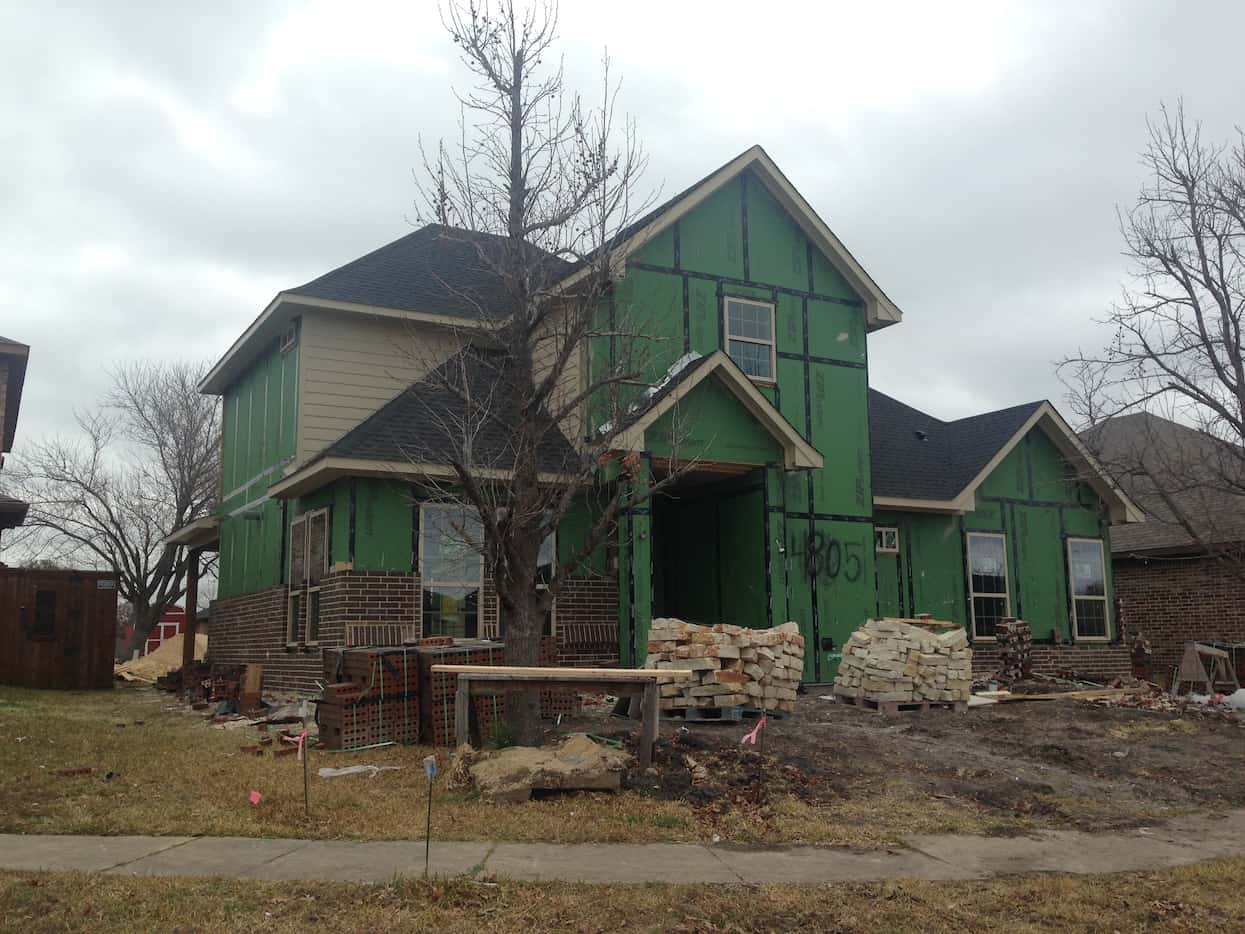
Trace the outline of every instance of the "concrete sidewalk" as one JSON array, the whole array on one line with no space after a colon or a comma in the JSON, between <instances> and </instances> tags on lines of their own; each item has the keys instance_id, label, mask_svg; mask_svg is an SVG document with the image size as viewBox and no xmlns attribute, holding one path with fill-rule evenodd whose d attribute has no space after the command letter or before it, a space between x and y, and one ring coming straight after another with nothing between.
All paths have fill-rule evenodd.
<instances>
[{"instance_id":1,"label":"concrete sidewalk","mask_svg":"<svg viewBox=\"0 0 1245 934\"><path fill-rule=\"evenodd\" d=\"M596 844L576 845L451 842L432 842L431 871L435 876L471 876L498 879L587 882L733 883L871 881L906 879L953 880L1037 872L1083 874L1157 869L1193 863L1219 856L1245 855L1245 809L1218 818L1192 817L1126 833L1092 834L1052 831L1021 837L986 837L966 835L910 836L905 849L870 851L799 846L774 847L680 844ZM0 870L71 869L133 874L233 877L241 879L382 882L401 876L422 876L424 869L424 842L349 842L254 838L0 835Z\"/></svg>"}]
</instances>

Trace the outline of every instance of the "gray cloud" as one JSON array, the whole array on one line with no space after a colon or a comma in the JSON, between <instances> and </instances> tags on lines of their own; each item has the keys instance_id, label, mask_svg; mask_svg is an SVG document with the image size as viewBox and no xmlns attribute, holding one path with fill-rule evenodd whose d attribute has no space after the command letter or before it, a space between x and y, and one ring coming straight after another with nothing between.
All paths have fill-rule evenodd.
<instances>
[{"instance_id":1,"label":"gray cloud","mask_svg":"<svg viewBox=\"0 0 1245 934\"><path fill-rule=\"evenodd\" d=\"M759 141L907 314L905 323L877 335L870 346L873 385L945 417L1060 394L1050 361L1103 338L1091 321L1114 299L1124 274L1114 211L1136 194L1145 115L1181 94L1213 136L1226 136L1238 116L1239 83L1232 78L1245 12L1238 4L1203 4L1198 20L1171 3L1110 5L912 7L871 15L857 5L769 8L762 22L717 6L712 21L689 5L633 4L624 23L589 4L563 10L567 75L589 92L606 42L652 158L648 181L669 195ZM214 4L41 5L7 11L0 37L0 333L33 344L19 440L69 427L71 411L103 387L106 367L136 354L215 357L278 292L407 232L418 141L452 133L457 110L448 89L464 79L430 7L376 2L358 5Z\"/></svg>"}]
</instances>

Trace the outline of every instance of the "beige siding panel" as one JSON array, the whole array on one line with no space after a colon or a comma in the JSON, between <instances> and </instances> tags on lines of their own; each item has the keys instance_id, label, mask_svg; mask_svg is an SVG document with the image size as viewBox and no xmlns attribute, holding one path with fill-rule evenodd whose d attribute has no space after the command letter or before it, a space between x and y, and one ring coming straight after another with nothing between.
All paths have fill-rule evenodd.
<instances>
[{"instance_id":1,"label":"beige siding panel","mask_svg":"<svg viewBox=\"0 0 1245 934\"><path fill-rule=\"evenodd\" d=\"M546 333L537 343L533 362L535 378L538 382L545 377L553 367L558 353L565 343L565 321L562 315L556 315L551 317ZM551 399L551 408L556 409L570 401L580 392L582 377L580 351L574 350L559 377ZM582 412L578 409L565 419L561 427L571 443L577 443L582 424Z\"/></svg>"},{"instance_id":2,"label":"beige siding panel","mask_svg":"<svg viewBox=\"0 0 1245 934\"><path fill-rule=\"evenodd\" d=\"M301 330L298 445L297 460L300 464L319 453L457 350L464 343L460 336L447 329L424 324L338 311L317 311L304 314Z\"/></svg>"}]
</instances>

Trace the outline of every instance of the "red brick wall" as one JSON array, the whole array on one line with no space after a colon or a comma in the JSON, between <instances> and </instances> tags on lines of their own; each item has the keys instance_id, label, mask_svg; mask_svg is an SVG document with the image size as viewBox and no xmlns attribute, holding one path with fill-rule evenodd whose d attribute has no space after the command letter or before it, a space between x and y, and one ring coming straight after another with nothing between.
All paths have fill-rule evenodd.
<instances>
[{"instance_id":1,"label":"red brick wall","mask_svg":"<svg viewBox=\"0 0 1245 934\"><path fill-rule=\"evenodd\" d=\"M1101 683L1118 676L1127 676L1131 670L1128 646L1120 644L1082 644L1072 645L1033 645L1032 650L1033 671L1043 674L1070 676ZM975 677L988 676L1000 668L998 649L978 643L973 646L973 672Z\"/></svg>"},{"instance_id":2,"label":"red brick wall","mask_svg":"<svg viewBox=\"0 0 1245 934\"><path fill-rule=\"evenodd\" d=\"M412 623L419 627L422 610L419 576L401 572L365 572L339 571L324 577L321 587L321 621L318 645L287 649L285 643L286 588L278 587L212 602L208 659L220 664L264 664L264 690L275 692L313 692L322 669L320 648L343 645L346 623ZM613 577L573 578L561 592L557 609L557 630L560 664L588 667L618 664L618 612L617 583ZM486 579L482 602L481 637L496 637L497 599L491 580Z\"/></svg>"},{"instance_id":3,"label":"red brick wall","mask_svg":"<svg viewBox=\"0 0 1245 934\"><path fill-rule=\"evenodd\" d=\"M560 664L576 667L617 667L620 661L618 580L614 577L602 576L571 577L560 592L556 612L556 632L558 639Z\"/></svg>"},{"instance_id":4,"label":"red brick wall","mask_svg":"<svg viewBox=\"0 0 1245 934\"><path fill-rule=\"evenodd\" d=\"M208 658L213 664L235 664L258 663L264 665L263 686L265 693L301 692L314 690L314 679L320 677L321 663L319 650L287 651L285 647L285 611L287 591L283 586L213 601L210 610L210 628Z\"/></svg>"},{"instance_id":5,"label":"red brick wall","mask_svg":"<svg viewBox=\"0 0 1245 934\"><path fill-rule=\"evenodd\" d=\"M1113 578L1122 631L1126 645L1138 632L1150 642L1153 655L1153 671L1155 679L1166 685L1172 666L1179 664L1185 642L1199 640L1245 642L1245 582L1223 563L1211 558L1187 559L1113 559Z\"/></svg>"}]
</instances>

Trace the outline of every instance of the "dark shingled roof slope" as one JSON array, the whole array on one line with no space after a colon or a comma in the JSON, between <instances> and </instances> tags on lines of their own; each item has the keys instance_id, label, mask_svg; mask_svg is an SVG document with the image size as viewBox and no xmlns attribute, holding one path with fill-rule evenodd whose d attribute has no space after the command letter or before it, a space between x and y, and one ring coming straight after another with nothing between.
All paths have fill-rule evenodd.
<instances>
[{"instance_id":1,"label":"dark shingled roof slope","mask_svg":"<svg viewBox=\"0 0 1245 934\"><path fill-rule=\"evenodd\" d=\"M473 459L476 466L508 470L514 465L513 427L519 418L515 408L515 393L509 391L503 353L470 347L456 354L422 380L415 383L322 452L319 458L330 457L421 463L446 464L458 452L449 432L462 423L466 409L463 395L478 401L480 414L473 417ZM538 450L538 464L542 471L563 472L576 466L577 453L563 435L554 428L542 441Z\"/></svg>"},{"instance_id":2,"label":"dark shingled roof slope","mask_svg":"<svg viewBox=\"0 0 1245 934\"><path fill-rule=\"evenodd\" d=\"M1204 432L1146 412L1113 417L1080 435L1103 467L1145 513L1147 520L1111 530L1112 553L1178 552L1195 553L1203 550L1197 539L1212 547L1245 543L1245 498L1234 491L1245 488L1245 453ZM1196 540L1176 518L1181 515L1199 533Z\"/></svg>"},{"instance_id":3,"label":"dark shingled roof slope","mask_svg":"<svg viewBox=\"0 0 1245 934\"><path fill-rule=\"evenodd\" d=\"M434 224L428 225L288 292L320 299L478 319L491 317L503 311L508 294L493 272L488 258L500 258L506 240L498 236ZM550 265L551 277L558 278L569 265L551 255L540 253Z\"/></svg>"},{"instance_id":4,"label":"dark shingled roof slope","mask_svg":"<svg viewBox=\"0 0 1245 934\"><path fill-rule=\"evenodd\" d=\"M873 494L877 496L945 501L956 497L1043 403L1034 402L949 422L944 422L875 390L869 389L870 444Z\"/></svg>"}]
</instances>

